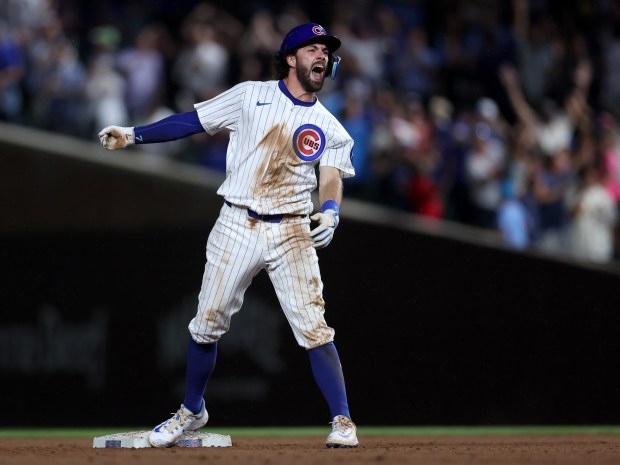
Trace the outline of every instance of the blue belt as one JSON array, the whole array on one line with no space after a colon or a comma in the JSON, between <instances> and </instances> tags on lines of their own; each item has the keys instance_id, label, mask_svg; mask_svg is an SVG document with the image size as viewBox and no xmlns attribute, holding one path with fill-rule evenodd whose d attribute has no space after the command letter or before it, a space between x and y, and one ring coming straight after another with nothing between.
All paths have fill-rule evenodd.
<instances>
[{"instance_id":1,"label":"blue belt","mask_svg":"<svg viewBox=\"0 0 620 465\"><path fill-rule=\"evenodd\" d=\"M276 223L280 223L285 217L302 216L306 216L304 215L277 214L266 215L262 215L248 208L247 211L249 217L265 222ZM230 207L236 206L228 201L224 202ZM242 206L237 208L243 208Z\"/></svg>"}]
</instances>

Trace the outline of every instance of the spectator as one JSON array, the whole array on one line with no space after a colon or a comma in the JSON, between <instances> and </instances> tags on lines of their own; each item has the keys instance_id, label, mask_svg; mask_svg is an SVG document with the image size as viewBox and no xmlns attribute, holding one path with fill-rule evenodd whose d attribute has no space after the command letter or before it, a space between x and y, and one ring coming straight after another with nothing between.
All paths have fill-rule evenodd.
<instances>
[{"instance_id":1,"label":"spectator","mask_svg":"<svg viewBox=\"0 0 620 465\"><path fill-rule=\"evenodd\" d=\"M435 92L436 73L439 65L439 61L434 50L429 46L426 32L423 28L419 27L410 30L407 37L408 39L404 51L398 55L398 59L395 62L394 80L397 87L406 94L417 95L423 102L427 102Z\"/></svg>"},{"instance_id":2,"label":"spectator","mask_svg":"<svg viewBox=\"0 0 620 465\"><path fill-rule=\"evenodd\" d=\"M353 95L346 96L340 119L343 126L355 141L355 147L353 153L353 163L356 172L356 176L344 181L345 188L350 195L369 200L371 199L369 190L369 186L371 174L370 170L369 147L372 128L369 116L365 108L364 101Z\"/></svg>"},{"instance_id":3,"label":"spectator","mask_svg":"<svg viewBox=\"0 0 620 465\"><path fill-rule=\"evenodd\" d=\"M436 182L429 173L422 170L421 167L414 167L414 169L409 184L409 189L410 207L411 211L419 215L427 218L440 219L444 217L444 208L443 199L440 194L439 188Z\"/></svg>"},{"instance_id":4,"label":"spectator","mask_svg":"<svg viewBox=\"0 0 620 465\"><path fill-rule=\"evenodd\" d=\"M105 127L119 121L123 124L128 123L128 110L125 102L126 90L126 83L124 77L116 68L115 57L121 38L120 30L112 26L99 26L91 29L88 34L91 58L87 71L86 96L91 130L101 127Z\"/></svg>"},{"instance_id":5,"label":"spectator","mask_svg":"<svg viewBox=\"0 0 620 465\"><path fill-rule=\"evenodd\" d=\"M423 216L436 219L442 218L444 214L444 204L438 181L438 172L441 159L435 144L436 140L433 136L434 127L433 122L426 107L422 101L414 100L407 105L407 120L414 130L412 142L403 147L405 160L411 166L411 172L407 188L408 188L409 210Z\"/></svg>"},{"instance_id":6,"label":"spectator","mask_svg":"<svg viewBox=\"0 0 620 465\"><path fill-rule=\"evenodd\" d=\"M620 82L617 78L620 73L620 23L615 22L613 28L613 32L611 37L603 41L602 59L603 71L601 82L600 104L602 108L611 113L617 118L620 118Z\"/></svg>"},{"instance_id":7,"label":"spectator","mask_svg":"<svg viewBox=\"0 0 620 465\"><path fill-rule=\"evenodd\" d=\"M601 141L603 153L604 173L605 175L603 181L611 197L617 206L620 202L620 153L618 143L618 126L616 120L611 113L606 113L601 114L599 120L601 131Z\"/></svg>"},{"instance_id":8,"label":"spectator","mask_svg":"<svg viewBox=\"0 0 620 465\"><path fill-rule=\"evenodd\" d=\"M40 109L40 123L42 128L52 131L79 137L85 137L88 129L88 120L82 116L86 113L85 85L86 87L87 74L84 66L79 59L78 52L70 42L64 40L54 52L52 59L53 67L49 70L42 84L42 92L45 96L45 100L40 101L44 104Z\"/></svg>"},{"instance_id":9,"label":"spectator","mask_svg":"<svg viewBox=\"0 0 620 465\"><path fill-rule=\"evenodd\" d=\"M411 3L398 9L396 5L378 3L374 15L376 18L376 24L377 34L381 44L382 50L382 64L385 81L397 86L395 76L398 68L403 69L399 64L403 56L402 51L406 49L407 37L407 31L411 28L424 28L424 21L414 22L412 21L408 22L406 17L402 14L402 10L406 10L411 13L414 9L423 10L420 6L416 7ZM429 50L436 55L436 50L429 45Z\"/></svg>"},{"instance_id":10,"label":"spectator","mask_svg":"<svg viewBox=\"0 0 620 465\"><path fill-rule=\"evenodd\" d=\"M435 96L430 99L429 110L433 124L433 134L434 142L437 152L437 159L436 174L438 186L442 195L444 206L444 218L458 222L473 223L469 189L465 166L465 159L470 145L470 128L468 120L468 112L460 112L454 116L454 108L451 102L443 96Z\"/></svg>"},{"instance_id":11,"label":"spectator","mask_svg":"<svg viewBox=\"0 0 620 465\"><path fill-rule=\"evenodd\" d=\"M509 97L512 106L524 131L524 135L530 144L538 147L548 156L553 156L555 152L569 148L573 127L568 110L559 108L555 102L550 99L545 99L540 105L538 111L529 104L523 93L520 83L520 76L514 66L506 64L500 70L500 77ZM566 102L570 101L567 96Z\"/></svg>"},{"instance_id":12,"label":"spectator","mask_svg":"<svg viewBox=\"0 0 620 465\"><path fill-rule=\"evenodd\" d=\"M135 121L145 119L149 113L153 101L163 102L164 97L163 92L166 87L164 66L165 62L163 55L157 48L158 40L158 30L152 26L145 26L139 30L133 44L120 50L117 59L117 67L126 79L126 88L125 99L130 119Z\"/></svg>"},{"instance_id":13,"label":"spectator","mask_svg":"<svg viewBox=\"0 0 620 465\"><path fill-rule=\"evenodd\" d=\"M347 56L355 61L359 67L365 79L372 83L377 83L382 82L384 78L383 57L383 44L375 29L368 18L357 16L354 20L351 29L351 35L343 39L343 53L346 52Z\"/></svg>"},{"instance_id":14,"label":"spectator","mask_svg":"<svg viewBox=\"0 0 620 465\"><path fill-rule=\"evenodd\" d=\"M174 64L173 76L182 92L182 98L178 102L180 107L187 108L190 102L207 100L222 90L225 86L228 72L229 58L228 50L220 44L217 38L215 29L208 23L192 21L187 24L188 29L185 33L189 41Z\"/></svg>"},{"instance_id":15,"label":"spectator","mask_svg":"<svg viewBox=\"0 0 620 465\"><path fill-rule=\"evenodd\" d=\"M504 174L504 166L506 159L505 148L502 141L494 136L490 126L484 122L477 122L473 128L472 137L472 146L466 155L465 166L467 178L469 183L474 216L474 224L479 227L495 229L496 225L496 218L501 199L501 179Z\"/></svg>"},{"instance_id":16,"label":"spectator","mask_svg":"<svg viewBox=\"0 0 620 465\"><path fill-rule=\"evenodd\" d=\"M452 13L442 17L443 23L437 34L435 47L439 57L438 82L437 92L449 99L457 107L457 112L471 104L479 97L479 88L475 71L478 55L480 39L477 33L467 20L472 17L467 11L469 2L463 2L452 0L445 3L444 8Z\"/></svg>"},{"instance_id":17,"label":"spectator","mask_svg":"<svg viewBox=\"0 0 620 465\"><path fill-rule=\"evenodd\" d=\"M532 18L528 0L512 0L513 8L513 32L517 49L517 66L523 88L524 93L529 102L541 102L547 95L549 75L556 51L553 46L552 36L553 32L552 20L544 16Z\"/></svg>"},{"instance_id":18,"label":"spectator","mask_svg":"<svg viewBox=\"0 0 620 465\"><path fill-rule=\"evenodd\" d=\"M94 57L88 69L88 76L86 86L86 95L88 100L90 119L90 127L93 129L107 126L118 122L120 124L127 124L129 120L127 108L125 103L126 87L124 78L116 69L114 65L113 56L107 54L103 54Z\"/></svg>"},{"instance_id":19,"label":"spectator","mask_svg":"<svg viewBox=\"0 0 620 465\"><path fill-rule=\"evenodd\" d=\"M417 199L410 197L418 192L426 197L429 189L425 187L418 191L416 184L419 176L425 176L426 185L431 181L430 177L435 167L435 151L433 150L432 127L424 105L416 97L408 100L397 103L391 116L389 129L395 143L394 147L396 159L394 167L395 199L395 206L410 211L421 212Z\"/></svg>"},{"instance_id":20,"label":"spectator","mask_svg":"<svg viewBox=\"0 0 620 465\"><path fill-rule=\"evenodd\" d=\"M391 129L391 119L397 105L397 94L394 89L381 87L375 90L372 96L372 103L370 112L370 118L373 129L369 143L369 149L372 155L370 159L371 177L371 195L376 203L394 205L398 203L394 179L398 162L396 137Z\"/></svg>"},{"instance_id":21,"label":"spectator","mask_svg":"<svg viewBox=\"0 0 620 465\"><path fill-rule=\"evenodd\" d=\"M603 113L600 118L600 122L602 130L602 137L604 172L604 177L603 181L609 194L613 200L616 210L616 218L620 218L620 154L618 138L618 125L615 117L609 113ZM614 229L614 258L620 258L618 251L620 247L620 222L616 219L616 225Z\"/></svg>"},{"instance_id":22,"label":"spectator","mask_svg":"<svg viewBox=\"0 0 620 465\"><path fill-rule=\"evenodd\" d=\"M546 156L534 176L533 187L533 195L538 206L540 237L536 245L545 251L554 254L561 254L566 252L568 227L569 227L569 220L566 202L569 191L573 184L573 173L568 149L558 151L552 156Z\"/></svg>"},{"instance_id":23,"label":"spectator","mask_svg":"<svg viewBox=\"0 0 620 465\"><path fill-rule=\"evenodd\" d=\"M519 250L524 250L528 248L530 244L532 220L525 206L516 195L514 185L510 179L506 179L502 184L502 200L497 212L497 226L501 233L504 241L508 247Z\"/></svg>"},{"instance_id":24,"label":"spectator","mask_svg":"<svg viewBox=\"0 0 620 465\"><path fill-rule=\"evenodd\" d=\"M614 247L614 229L617 219L616 207L612 198L604 185L601 170L595 166L590 164L583 167L579 174L579 188L571 203L571 213L573 220L571 227L570 245L572 254L577 258L593 262L606 263L613 259Z\"/></svg>"},{"instance_id":25,"label":"spectator","mask_svg":"<svg viewBox=\"0 0 620 465\"><path fill-rule=\"evenodd\" d=\"M23 38L22 50L25 54L26 64L26 74L24 80L24 86L27 96L28 113L25 118L35 127L44 128L46 123L46 110L49 103L49 96L45 86L50 77L55 71L57 65L55 58L59 50L67 40L60 21L55 17L51 16L40 23L33 23Z\"/></svg>"},{"instance_id":26,"label":"spectator","mask_svg":"<svg viewBox=\"0 0 620 465\"><path fill-rule=\"evenodd\" d=\"M0 120L3 120L16 123L21 121L23 109L23 97L21 84L24 74L25 68L23 55L17 44L13 39L6 23L0 20Z\"/></svg>"},{"instance_id":27,"label":"spectator","mask_svg":"<svg viewBox=\"0 0 620 465\"><path fill-rule=\"evenodd\" d=\"M238 53L238 58L240 62L240 80L262 80L271 77L271 61L273 50L277 50L279 46L277 38L279 33L277 32L273 15L269 11L261 9L252 15L247 28L243 34L239 42Z\"/></svg>"}]
</instances>

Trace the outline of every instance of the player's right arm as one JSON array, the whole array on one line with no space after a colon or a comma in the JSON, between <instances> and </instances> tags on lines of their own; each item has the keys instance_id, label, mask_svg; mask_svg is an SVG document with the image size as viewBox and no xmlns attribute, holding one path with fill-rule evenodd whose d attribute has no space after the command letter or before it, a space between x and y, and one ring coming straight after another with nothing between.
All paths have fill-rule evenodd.
<instances>
[{"instance_id":1,"label":"player's right arm","mask_svg":"<svg viewBox=\"0 0 620 465\"><path fill-rule=\"evenodd\" d=\"M190 111L173 115L151 124L142 126L131 127L109 126L101 130L98 135L103 147L109 150L115 150L124 148L132 144L142 144L164 142L171 141L187 137L197 133L204 132L204 128L200 122L196 111Z\"/></svg>"}]
</instances>

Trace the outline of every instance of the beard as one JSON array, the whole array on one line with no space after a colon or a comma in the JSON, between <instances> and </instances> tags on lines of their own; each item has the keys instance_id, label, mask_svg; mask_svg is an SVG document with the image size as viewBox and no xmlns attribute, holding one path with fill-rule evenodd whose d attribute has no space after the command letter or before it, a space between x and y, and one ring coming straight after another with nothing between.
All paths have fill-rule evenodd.
<instances>
[{"instance_id":1,"label":"beard","mask_svg":"<svg viewBox=\"0 0 620 465\"><path fill-rule=\"evenodd\" d=\"M325 78L324 74L319 81L312 80L310 76L311 76L312 70L308 68L296 67L296 75L298 80L306 92L317 92L321 90L323 86Z\"/></svg>"}]
</instances>

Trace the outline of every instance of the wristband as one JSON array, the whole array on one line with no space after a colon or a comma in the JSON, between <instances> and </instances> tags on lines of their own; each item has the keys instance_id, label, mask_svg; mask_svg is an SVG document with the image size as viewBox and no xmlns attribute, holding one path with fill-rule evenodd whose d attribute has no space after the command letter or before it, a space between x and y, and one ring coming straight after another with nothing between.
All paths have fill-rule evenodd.
<instances>
[{"instance_id":1,"label":"wristband","mask_svg":"<svg viewBox=\"0 0 620 465\"><path fill-rule=\"evenodd\" d=\"M321 212L323 212L323 213L327 210L333 210L337 216L339 213L339 207L338 203L334 200L327 200L322 204L321 208Z\"/></svg>"}]
</instances>

